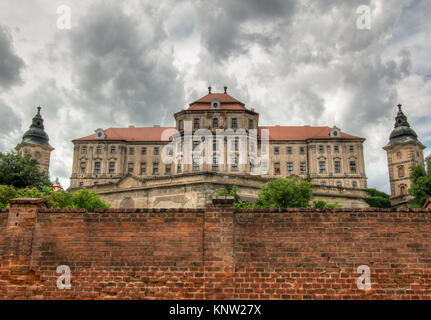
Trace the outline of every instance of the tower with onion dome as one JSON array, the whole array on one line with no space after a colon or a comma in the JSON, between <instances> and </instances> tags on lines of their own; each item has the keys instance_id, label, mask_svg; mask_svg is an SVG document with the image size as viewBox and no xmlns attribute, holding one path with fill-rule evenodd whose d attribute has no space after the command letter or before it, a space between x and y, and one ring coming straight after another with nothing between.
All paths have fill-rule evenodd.
<instances>
[{"instance_id":1,"label":"tower with onion dome","mask_svg":"<svg viewBox=\"0 0 431 320\"><path fill-rule=\"evenodd\" d=\"M38 107L37 113L32 120L32 123L29 129L23 136L22 141L16 148L17 152L22 156L29 155L33 158L37 160L39 170L49 175L50 158L50 154L54 149L49 143L49 138L44 128L44 121L40 112L42 107Z\"/></svg>"},{"instance_id":2,"label":"tower with onion dome","mask_svg":"<svg viewBox=\"0 0 431 320\"><path fill-rule=\"evenodd\" d=\"M424 160L423 151L426 147L419 141L416 132L411 128L406 116L405 115L402 110L402 104L398 105L399 110L395 120L395 125L393 130L390 135L389 142L383 149L387 152L387 154L391 192L391 202L393 207L408 207L408 202L411 198L408 193L408 191L411 185L410 176L410 169L412 165L424 164Z\"/></svg>"}]
</instances>

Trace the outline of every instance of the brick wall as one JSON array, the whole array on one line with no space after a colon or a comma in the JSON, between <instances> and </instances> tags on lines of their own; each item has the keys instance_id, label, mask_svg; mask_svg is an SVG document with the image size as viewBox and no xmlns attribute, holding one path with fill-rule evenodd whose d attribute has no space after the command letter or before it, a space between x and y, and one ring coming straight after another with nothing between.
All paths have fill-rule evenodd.
<instances>
[{"instance_id":1,"label":"brick wall","mask_svg":"<svg viewBox=\"0 0 431 320\"><path fill-rule=\"evenodd\" d=\"M345 209L323 210L300 209L284 211L272 210L232 210L229 200L215 199L213 205L203 209L109 209L88 213L83 210L59 210L46 208L42 200L22 199L12 201L10 209L0 211L0 297L10 299L327 299L431 299L431 209L421 209L392 211L384 209ZM361 265L368 265L371 271L371 291L359 290L356 284L358 276L357 267ZM71 271L71 289L57 289L57 267L61 265L68 265Z\"/></svg>"}]
</instances>

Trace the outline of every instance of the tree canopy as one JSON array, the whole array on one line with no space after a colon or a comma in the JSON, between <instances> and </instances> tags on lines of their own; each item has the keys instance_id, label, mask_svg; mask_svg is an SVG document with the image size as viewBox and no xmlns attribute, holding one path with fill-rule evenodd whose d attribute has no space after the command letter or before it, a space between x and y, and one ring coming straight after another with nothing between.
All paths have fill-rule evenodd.
<instances>
[{"instance_id":1,"label":"tree canopy","mask_svg":"<svg viewBox=\"0 0 431 320\"><path fill-rule=\"evenodd\" d=\"M369 197L364 200L373 208L390 208L391 206L390 196L387 194L374 188L370 188L365 190L369 193Z\"/></svg>"},{"instance_id":2,"label":"tree canopy","mask_svg":"<svg viewBox=\"0 0 431 320\"><path fill-rule=\"evenodd\" d=\"M422 165L413 165L411 168L411 172L410 176L411 182L411 186L409 190L409 194L414 197L410 202L410 206L418 208L423 207L426 201L431 195L431 176L430 163L428 163L428 170Z\"/></svg>"},{"instance_id":3,"label":"tree canopy","mask_svg":"<svg viewBox=\"0 0 431 320\"><path fill-rule=\"evenodd\" d=\"M295 178L279 178L271 181L267 184L261 187L261 190L259 191L258 198L256 203L252 203L240 200L237 186L227 187L223 188L218 194L218 196L230 196L234 197L234 208L303 208L310 207L310 201L312 197L312 184L307 180L300 180L294 177ZM321 200L313 201L313 206L316 208L334 208L338 207L338 203L331 203Z\"/></svg>"},{"instance_id":4,"label":"tree canopy","mask_svg":"<svg viewBox=\"0 0 431 320\"><path fill-rule=\"evenodd\" d=\"M44 187L52 186L47 175L39 170L37 166L37 161L29 156L22 157L14 151L4 154L0 152L0 185L4 185L13 186L17 188L36 188L40 190Z\"/></svg>"},{"instance_id":5,"label":"tree canopy","mask_svg":"<svg viewBox=\"0 0 431 320\"><path fill-rule=\"evenodd\" d=\"M7 208L9 204L9 200L16 198L44 198L50 208L85 208L88 212L92 212L97 208L109 208L109 204L99 198L99 197L95 192L84 189L79 190L74 194L64 191L53 192L52 188L44 187L40 189L34 188L30 188L18 189L12 186L0 186L0 208Z\"/></svg>"}]
</instances>

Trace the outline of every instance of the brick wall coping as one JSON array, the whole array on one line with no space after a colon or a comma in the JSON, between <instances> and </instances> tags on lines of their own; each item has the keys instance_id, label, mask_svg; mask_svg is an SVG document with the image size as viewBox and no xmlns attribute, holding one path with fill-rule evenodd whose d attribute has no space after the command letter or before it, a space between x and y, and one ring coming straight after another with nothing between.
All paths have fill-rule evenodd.
<instances>
[{"instance_id":1,"label":"brick wall coping","mask_svg":"<svg viewBox=\"0 0 431 320\"><path fill-rule=\"evenodd\" d=\"M17 199L12 199L8 202L11 204L46 204L46 203L45 199L41 198L15 198Z\"/></svg>"},{"instance_id":2,"label":"brick wall coping","mask_svg":"<svg viewBox=\"0 0 431 320\"><path fill-rule=\"evenodd\" d=\"M9 211L9 209L7 208L0 208L0 213L8 213Z\"/></svg>"},{"instance_id":3,"label":"brick wall coping","mask_svg":"<svg viewBox=\"0 0 431 320\"><path fill-rule=\"evenodd\" d=\"M431 208L400 208L396 209L384 208L343 208L325 209L303 208L290 208L288 209L234 209L234 212L239 213L294 213L298 212L311 213L370 213L398 213L396 212L405 213L424 213L431 214Z\"/></svg>"},{"instance_id":4,"label":"brick wall coping","mask_svg":"<svg viewBox=\"0 0 431 320\"><path fill-rule=\"evenodd\" d=\"M102 213L112 214L119 213L204 213L206 209L192 209L184 208L162 209L155 209L139 208L134 209L95 209L94 212L95 214ZM66 213L88 213L86 209L47 209L43 208L38 210L39 213L59 213L57 214Z\"/></svg>"}]
</instances>

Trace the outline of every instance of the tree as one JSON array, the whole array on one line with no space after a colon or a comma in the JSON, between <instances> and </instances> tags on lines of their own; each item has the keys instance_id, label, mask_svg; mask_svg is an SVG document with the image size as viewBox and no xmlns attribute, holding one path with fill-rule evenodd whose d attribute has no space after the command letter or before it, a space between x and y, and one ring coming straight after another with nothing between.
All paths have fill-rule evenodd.
<instances>
[{"instance_id":1,"label":"tree","mask_svg":"<svg viewBox=\"0 0 431 320\"><path fill-rule=\"evenodd\" d=\"M322 200L317 200L313 202L313 207L317 209L329 209L338 208L339 206L339 204L337 202L333 203Z\"/></svg>"},{"instance_id":2,"label":"tree","mask_svg":"<svg viewBox=\"0 0 431 320\"><path fill-rule=\"evenodd\" d=\"M103 209L108 208L109 208L109 204L99 198L98 194L94 192L84 188L78 191L73 195L72 199L74 208L83 208L87 209L88 212L94 212L94 209L99 208Z\"/></svg>"},{"instance_id":3,"label":"tree","mask_svg":"<svg viewBox=\"0 0 431 320\"><path fill-rule=\"evenodd\" d=\"M312 185L309 181L303 180L299 180L295 177L291 178L278 178L261 187L258 198L257 203L258 206L264 208L301 208L308 207L312 196Z\"/></svg>"},{"instance_id":4,"label":"tree","mask_svg":"<svg viewBox=\"0 0 431 320\"><path fill-rule=\"evenodd\" d=\"M364 199L372 208L390 208L391 206L390 196L387 194L374 188L366 189L367 193L368 191L369 197Z\"/></svg>"},{"instance_id":5,"label":"tree","mask_svg":"<svg viewBox=\"0 0 431 320\"><path fill-rule=\"evenodd\" d=\"M431 197L431 176L430 163L428 163L428 170L422 165L413 165L411 168L410 181L411 179L411 186L409 190L409 194L414 197L410 202L410 206L418 208L423 207L427 199Z\"/></svg>"},{"instance_id":6,"label":"tree","mask_svg":"<svg viewBox=\"0 0 431 320\"><path fill-rule=\"evenodd\" d=\"M37 166L37 161L29 156L22 157L14 151L6 154L0 153L0 185L6 185L13 186L17 188L35 188L40 189L44 187L50 187L51 183L46 174L40 171Z\"/></svg>"},{"instance_id":7,"label":"tree","mask_svg":"<svg viewBox=\"0 0 431 320\"><path fill-rule=\"evenodd\" d=\"M17 189L12 186L0 186L0 208L8 208L10 199L19 198L44 198L50 208L57 208L61 209L66 208L85 208L88 212L92 212L97 208L109 208L109 204L99 198L99 196L94 192L84 189L77 192L73 195L65 191L61 191L53 192L51 188L45 187L40 189L34 188Z\"/></svg>"}]
</instances>

